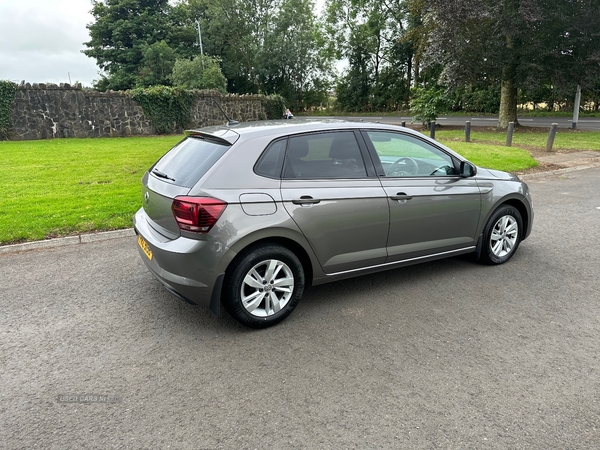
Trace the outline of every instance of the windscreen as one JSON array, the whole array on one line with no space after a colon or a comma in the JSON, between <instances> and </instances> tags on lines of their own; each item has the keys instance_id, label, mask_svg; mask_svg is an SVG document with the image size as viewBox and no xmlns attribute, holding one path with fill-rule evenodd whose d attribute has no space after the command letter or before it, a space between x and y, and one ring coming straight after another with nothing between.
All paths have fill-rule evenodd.
<instances>
[{"instance_id":1,"label":"windscreen","mask_svg":"<svg viewBox=\"0 0 600 450\"><path fill-rule=\"evenodd\" d=\"M155 176L165 181L176 185L190 188L196 184L200 179L231 146L196 136L190 136L179 143L159 160L150 171Z\"/></svg>"}]
</instances>

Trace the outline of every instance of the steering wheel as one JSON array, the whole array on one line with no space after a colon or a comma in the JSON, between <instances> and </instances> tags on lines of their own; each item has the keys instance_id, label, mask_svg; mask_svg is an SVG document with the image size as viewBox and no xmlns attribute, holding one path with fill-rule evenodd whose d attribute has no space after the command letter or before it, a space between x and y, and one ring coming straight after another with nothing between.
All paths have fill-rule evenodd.
<instances>
[{"instance_id":1,"label":"steering wheel","mask_svg":"<svg viewBox=\"0 0 600 450\"><path fill-rule=\"evenodd\" d=\"M454 172L454 168L448 165L444 165L437 168L432 172L431 172L430 176L440 175L444 176L445 175L452 175Z\"/></svg>"},{"instance_id":2,"label":"steering wheel","mask_svg":"<svg viewBox=\"0 0 600 450\"><path fill-rule=\"evenodd\" d=\"M394 162L391 166L388 172L388 176L398 176L415 175L418 173L419 169L418 163L413 159L409 157L401 157Z\"/></svg>"}]
</instances>

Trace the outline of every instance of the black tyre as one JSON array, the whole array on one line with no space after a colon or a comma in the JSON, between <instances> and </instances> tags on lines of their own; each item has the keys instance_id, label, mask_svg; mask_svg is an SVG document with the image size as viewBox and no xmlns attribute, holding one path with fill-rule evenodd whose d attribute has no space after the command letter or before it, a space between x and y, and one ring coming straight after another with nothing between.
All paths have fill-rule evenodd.
<instances>
[{"instance_id":1,"label":"black tyre","mask_svg":"<svg viewBox=\"0 0 600 450\"><path fill-rule=\"evenodd\" d=\"M521 241L523 230L523 224L520 212L514 207L507 205L503 205L496 210L490 218L484 230L480 261L487 264L502 264L509 260L515 253Z\"/></svg>"},{"instance_id":2,"label":"black tyre","mask_svg":"<svg viewBox=\"0 0 600 450\"><path fill-rule=\"evenodd\" d=\"M242 324L252 328L264 328L275 325L285 319L296 307L303 293L305 284L304 273L302 265L296 256L289 250L283 247L275 245L267 245L253 248L241 254L232 264L226 275L224 289L223 305L226 311L236 320Z\"/></svg>"}]
</instances>

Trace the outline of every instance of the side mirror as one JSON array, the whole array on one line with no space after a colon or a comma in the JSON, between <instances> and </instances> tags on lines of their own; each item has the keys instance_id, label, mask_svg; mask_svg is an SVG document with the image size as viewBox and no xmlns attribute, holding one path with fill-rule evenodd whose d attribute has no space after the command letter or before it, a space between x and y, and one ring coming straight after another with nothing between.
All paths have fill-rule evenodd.
<instances>
[{"instance_id":1,"label":"side mirror","mask_svg":"<svg viewBox=\"0 0 600 450\"><path fill-rule=\"evenodd\" d=\"M465 178L474 176L477 172L476 166L475 166L467 161L461 161L460 165L459 174L460 176Z\"/></svg>"}]
</instances>

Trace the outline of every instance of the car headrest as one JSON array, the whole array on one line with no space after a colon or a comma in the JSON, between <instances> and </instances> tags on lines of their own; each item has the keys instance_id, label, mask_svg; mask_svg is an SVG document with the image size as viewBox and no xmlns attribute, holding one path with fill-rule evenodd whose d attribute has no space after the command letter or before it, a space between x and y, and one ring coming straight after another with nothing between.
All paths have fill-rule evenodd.
<instances>
[{"instance_id":1,"label":"car headrest","mask_svg":"<svg viewBox=\"0 0 600 450\"><path fill-rule=\"evenodd\" d=\"M297 159L302 158L308 155L309 150L308 141L304 138L296 138L291 140L288 148L287 153L290 158Z\"/></svg>"},{"instance_id":2,"label":"car headrest","mask_svg":"<svg viewBox=\"0 0 600 450\"><path fill-rule=\"evenodd\" d=\"M337 134L332 142L329 153L329 157L332 159L344 160L351 159L355 159L360 153L356 140L353 133L344 132Z\"/></svg>"}]
</instances>

